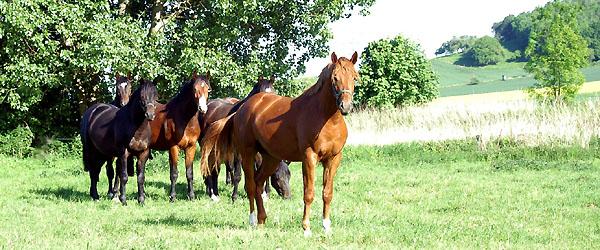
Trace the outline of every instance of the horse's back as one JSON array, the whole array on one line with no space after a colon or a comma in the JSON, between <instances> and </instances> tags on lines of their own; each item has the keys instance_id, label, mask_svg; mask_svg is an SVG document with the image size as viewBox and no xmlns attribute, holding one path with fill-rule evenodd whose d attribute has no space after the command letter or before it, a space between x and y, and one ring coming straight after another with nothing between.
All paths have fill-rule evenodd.
<instances>
[{"instance_id":1,"label":"horse's back","mask_svg":"<svg viewBox=\"0 0 600 250\"><path fill-rule=\"evenodd\" d=\"M113 129L111 125L116 115L118 108L110 104L98 103L89 108L84 115L84 120L87 124L87 131L80 136L86 136L88 146L92 145L99 151L108 156L114 155L114 142Z\"/></svg>"},{"instance_id":2,"label":"horse's back","mask_svg":"<svg viewBox=\"0 0 600 250\"><path fill-rule=\"evenodd\" d=\"M268 93L258 93L247 100L247 101L238 111L235 116L235 127L239 137L248 148L258 140L263 150L278 158L295 161L301 160L300 149L298 145L297 132L297 116L292 108L292 104L293 98L285 97Z\"/></svg>"}]
</instances>

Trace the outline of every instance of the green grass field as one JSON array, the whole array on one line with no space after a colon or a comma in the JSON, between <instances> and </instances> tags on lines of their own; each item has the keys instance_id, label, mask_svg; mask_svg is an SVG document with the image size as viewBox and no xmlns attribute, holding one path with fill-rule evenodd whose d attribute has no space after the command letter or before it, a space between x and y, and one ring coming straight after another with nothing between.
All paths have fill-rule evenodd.
<instances>
[{"instance_id":1,"label":"green grass field","mask_svg":"<svg viewBox=\"0 0 600 250\"><path fill-rule=\"evenodd\" d=\"M431 60L435 72L439 74L440 78L440 97L476 94L520 90L533 85L535 81L532 76L526 73L523 69L525 63L520 63L514 62L510 63L504 62L497 65L493 65L482 67L467 67L454 64L460 58L458 54L449 56L442 57ZM596 81L600 80L600 65L596 64L583 69L582 72L585 76L587 81ZM471 84L471 77L475 77L481 82L478 84ZM505 82L501 80L503 74L508 78Z\"/></svg>"},{"instance_id":2,"label":"green grass field","mask_svg":"<svg viewBox=\"0 0 600 250\"><path fill-rule=\"evenodd\" d=\"M345 147L343 160L335 181L331 214L333 233L325 236L321 227L321 166L317 170L316 192L311 221L313 237L304 239L301 226L302 208L302 184L300 164L291 164L293 200L283 200L273 194L266 204L269 217L264 227L248 228L248 205L243 190L237 203L229 202L232 187L224 185L223 174L220 181L221 202L213 203L203 193L203 183L196 170L195 188L199 199L191 202L185 199L185 180L182 166L177 187L179 201L168 202L169 181L166 154L159 154L149 163L146 182L147 199L144 207L137 204L135 178L131 178L128 187L129 206L123 206L104 197L98 202L91 201L88 195L89 180L78 157L63 158L50 155L23 160L0 155L0 164L3 172L0 176L0 248L16 249L27 248L77 249L92 248L114 249L167 248L246 248L250 249L301 248L456 248L600 248L600 162L597 151L600 141L596 139L588 148L543 146L535 147L514 146L510 141L496 141L485 152L479 151L475 140L400 144L385 147L367 146ZM107 181L103 176L98 188L104 193Z\"/></svg>"}]
</instances>

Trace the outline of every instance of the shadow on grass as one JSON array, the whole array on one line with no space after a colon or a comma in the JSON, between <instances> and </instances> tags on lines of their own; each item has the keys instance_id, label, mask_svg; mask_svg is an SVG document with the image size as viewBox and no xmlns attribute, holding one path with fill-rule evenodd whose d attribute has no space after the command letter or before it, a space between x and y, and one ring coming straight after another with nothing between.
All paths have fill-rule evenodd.
<instances>
[{"instance_id":1,"label":"shadow on grass","mask_svg":"<svg viewBox=\"0 0 600 250\"><path fill-rule=\"evenodd\" d=\"M56 199L68 201L77 202L84 200L88 200L91 199L88 192L84 192L72 189L73 188L58 187L54 188L47 188L35 189L30 192L36 194L43 199L52 200L56 200Z\"/></svg>"},{"instance_id":2,"label":"shadow on grass","mask_svg":"<svg viewBox=\"0 0 600 250\"><path fill-rule=\"evenodd\" d=\"M200 227L237 228L242 228L248 225L242 225L241 223L235 224L227 221L223 221L223 218L213 217L197 219L189 218L179 218L173 215L169 215L168 217L158 218L150 218L141 220L141 223L151 226L162 225L177 227L191 227L195 228Z\"/></svg>"}]
</instances>

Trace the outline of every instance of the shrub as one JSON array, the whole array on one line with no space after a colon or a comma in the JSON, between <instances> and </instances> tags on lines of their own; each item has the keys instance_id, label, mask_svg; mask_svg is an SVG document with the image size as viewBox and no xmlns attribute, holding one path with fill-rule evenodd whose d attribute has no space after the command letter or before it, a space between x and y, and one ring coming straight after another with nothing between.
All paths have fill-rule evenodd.
<instances>
[{"instance_id":1,"label":"shrub","mask_svg":"<svg viewBox=\"0 0 600 250\"><path fill-rule=\"evenodd\" d=\"M33 149L31 146L34 136L33 132L27 127L20 126L5 134L0 135L0 154L3 154L20 158L27 157L31 156Z\"/></svg>"},{"instance_id":2,"label":"shrub","mask_svg":"<svg viewBox=\"0 0 600 250\"><path fill-rule=\"evenodd\" d=\"M473 47L469 50L468 55L473 59L476 64L481 65L485 65L496 64L506 60L507 52L502 46L497 39L489 36L484 36L473 43Z\"/></svg>"},{"instance_id":3,"label":"shrub","mask_svg":"<svg viewBox=\"0 0 600 250\"><path fill-rule=\"evenodd\" d=\"M439 83L437 74L434 73L430 62L425 56L419 45L401 36L398 36L393 39L384 39L370 43L364 50L361 56L362 61L359 72L362 80L362 82L357 83L355 91L355 101L361 104L373 107L389 107L410 104L424 103L430 101L439 95L438 89Z\"/></svg>"}]
</instances>

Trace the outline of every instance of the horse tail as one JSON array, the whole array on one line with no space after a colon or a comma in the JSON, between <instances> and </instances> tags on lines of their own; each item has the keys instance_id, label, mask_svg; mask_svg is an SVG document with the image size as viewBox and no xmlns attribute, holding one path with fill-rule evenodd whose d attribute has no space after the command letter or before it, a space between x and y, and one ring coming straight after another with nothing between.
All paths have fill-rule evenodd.
<instances>
[{"instance_id":1,"label":"horse tail","mask_svg":"<svg viewBox=\"0 0 600 250\"><path fill-rule=\"evenodd\" d=\"M201 147L200 170L203 176L208 176L213 169L218 169L221 163L230 162L233 160L235 150L233 142L233 121L232 117L236 114L232 114L228 116L212 123L208 128L200 144Z\"/></svg>"},{"instance_id":2,"label":"horse tail","mask_svg":"<svg viewBox=\"0 0 600 250\"><path fill-rule=\"evenodd\" d=\"M82 155L84 167L84 171L89 171L90 169L89 157L88 134L89 125L88 122L89 117L91 114L90 110L87 110L81 120L80 127L80 137L82 144Z\"/></svg>"}]
</instances>

